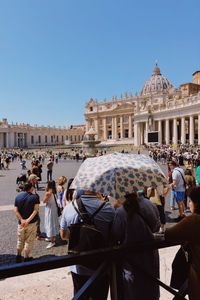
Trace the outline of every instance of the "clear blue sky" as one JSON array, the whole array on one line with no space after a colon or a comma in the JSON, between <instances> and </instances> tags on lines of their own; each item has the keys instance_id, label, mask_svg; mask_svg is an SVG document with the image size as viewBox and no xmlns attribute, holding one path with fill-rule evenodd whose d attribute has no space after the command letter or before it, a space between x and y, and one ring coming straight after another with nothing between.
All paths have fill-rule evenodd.
<instances>
[{"instance_id":1,"label":"clear blue sky","mask_svg":"<svg viewBox=\"0 0 200 300\"><path fill-rule=\"evenodd\" d=\"M199 22L200 0L170 0L166 1L156 0L44 0L0 0L0 119L7 117L9 122L22 122L43 125L67 125L84 123L84 109L86 101L91 97L98 100L109 99L114 95L119 96L126 92L139 93L144 83L151 75L156 59L163 74L177 87L182 83L191 81L193 72L200 69L200 27Z\"/></svg>"}]
</instances>

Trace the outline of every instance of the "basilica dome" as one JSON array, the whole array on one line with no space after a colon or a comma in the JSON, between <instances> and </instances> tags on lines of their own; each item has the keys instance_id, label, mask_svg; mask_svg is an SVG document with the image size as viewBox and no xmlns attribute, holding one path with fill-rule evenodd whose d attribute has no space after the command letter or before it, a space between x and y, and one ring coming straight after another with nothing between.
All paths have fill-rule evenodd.
<instances>
[{"instance_id":1,"label":"basilica dome","mask_svg":"<svg viewBox=\"0 0 200 300\"><path fill-rule=\"evenodd\" d=\"M147 81L146 81L142 90L141 93L142 96L149 95L149 94L164 93L170 90L173 86L169 81L169 80L162 75L160 71L160 69L157 64L156 65L154 68L151 78Z\"/></svg>"}]
</instances>

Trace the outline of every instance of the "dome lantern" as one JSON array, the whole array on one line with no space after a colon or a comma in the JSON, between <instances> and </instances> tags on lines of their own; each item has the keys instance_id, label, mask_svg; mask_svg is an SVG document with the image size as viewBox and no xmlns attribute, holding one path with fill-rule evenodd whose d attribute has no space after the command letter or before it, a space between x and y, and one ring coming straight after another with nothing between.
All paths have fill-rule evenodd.
<instances>
[{"instance_id":1,"label":"dome lantern","mask_svg":"<svg viewBox=\"0 0 200 300\"><path fill-rule=\"evenodd\" d=\"M153 75L161 75L160 69L157 64L157 62L154 68L152 76Z\"/></svg>"}]
</instances>

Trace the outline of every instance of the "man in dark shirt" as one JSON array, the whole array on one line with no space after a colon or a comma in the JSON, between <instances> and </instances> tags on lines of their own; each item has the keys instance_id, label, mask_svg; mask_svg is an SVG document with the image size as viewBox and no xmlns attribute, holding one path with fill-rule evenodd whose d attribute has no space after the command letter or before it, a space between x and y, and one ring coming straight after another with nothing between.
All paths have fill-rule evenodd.
<instances>
[{"instance_id":1,"label":"man in dark shirt","mask_svg":"<svg viewBox=\"0 0 200 300\"><path fill-rule=\"evenodd\" d=\"M23 260L21 254L23 250L24 256L24 261L28 261L32 259L29 256L30 252L32 249L34 241L36 237L37 226L39 207L39 195L34 193L34 186L30 183L26 183L24 187L24 191L17 195L15 199L15 214L19 221L18 226L18 233L17 250L17 254L16 261L19 262Z\"/></svg>"}]
</instances>

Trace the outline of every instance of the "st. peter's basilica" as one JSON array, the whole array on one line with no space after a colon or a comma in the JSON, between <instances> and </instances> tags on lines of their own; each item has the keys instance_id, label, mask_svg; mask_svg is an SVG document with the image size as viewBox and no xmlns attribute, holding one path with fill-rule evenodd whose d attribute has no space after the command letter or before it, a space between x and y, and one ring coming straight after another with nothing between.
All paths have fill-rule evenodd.
<instances>
[{"instance_id":1,"label":"st. peter's basilica","mask_svg":"<svg viewBox=\"0 0 200 300\"><path fill-rule=\"evenodd\" d=\"M170 81L166 77L161 74L160 68L156 64L149 80L145 82L143 87L139 95L126 94L119 99L115 96L109 101L97 101L92 98L86 103L85 110L85 124L81 125L73 125L61 128L40 126L32 126L28 124L9 124L5 118L0 121L0 148L26 147L30 148L35 147L61 145L68 143L79 144L83 141L85 133L92 129L96 133L96 138L103 144L128 143L137 146L143 145L149 142L148 133L157 132L159 144L171 144L175 145L182 144L196 144L200 145L200 70L197 71L192 74L192 82L184 83L178 87L174 87Z\"/></svg>"},{"instance_id":2,"label":"st. peter's basilica","mask_svg":"<svg viewBox=\"0 0 200 300\"><path fill-rule=\"evenodd\" d=\"M156 65L149 80L145 82L140 94L135 96L127 94L119 100L116 96L110 101L95 101L91 98L86 105L85 116L87 132L92 126L96 132L97 138L103 141L112 141L116 143L119 141L132 142L136 147L148 143L148 133L158 131L158 142L161 144L196 144L200 145L200 71L197 71L192 74L192 82L181 84L179 88L174 87L170 81L166 77L161 74L160 68Z\"/></svg>"}]
</instances>

